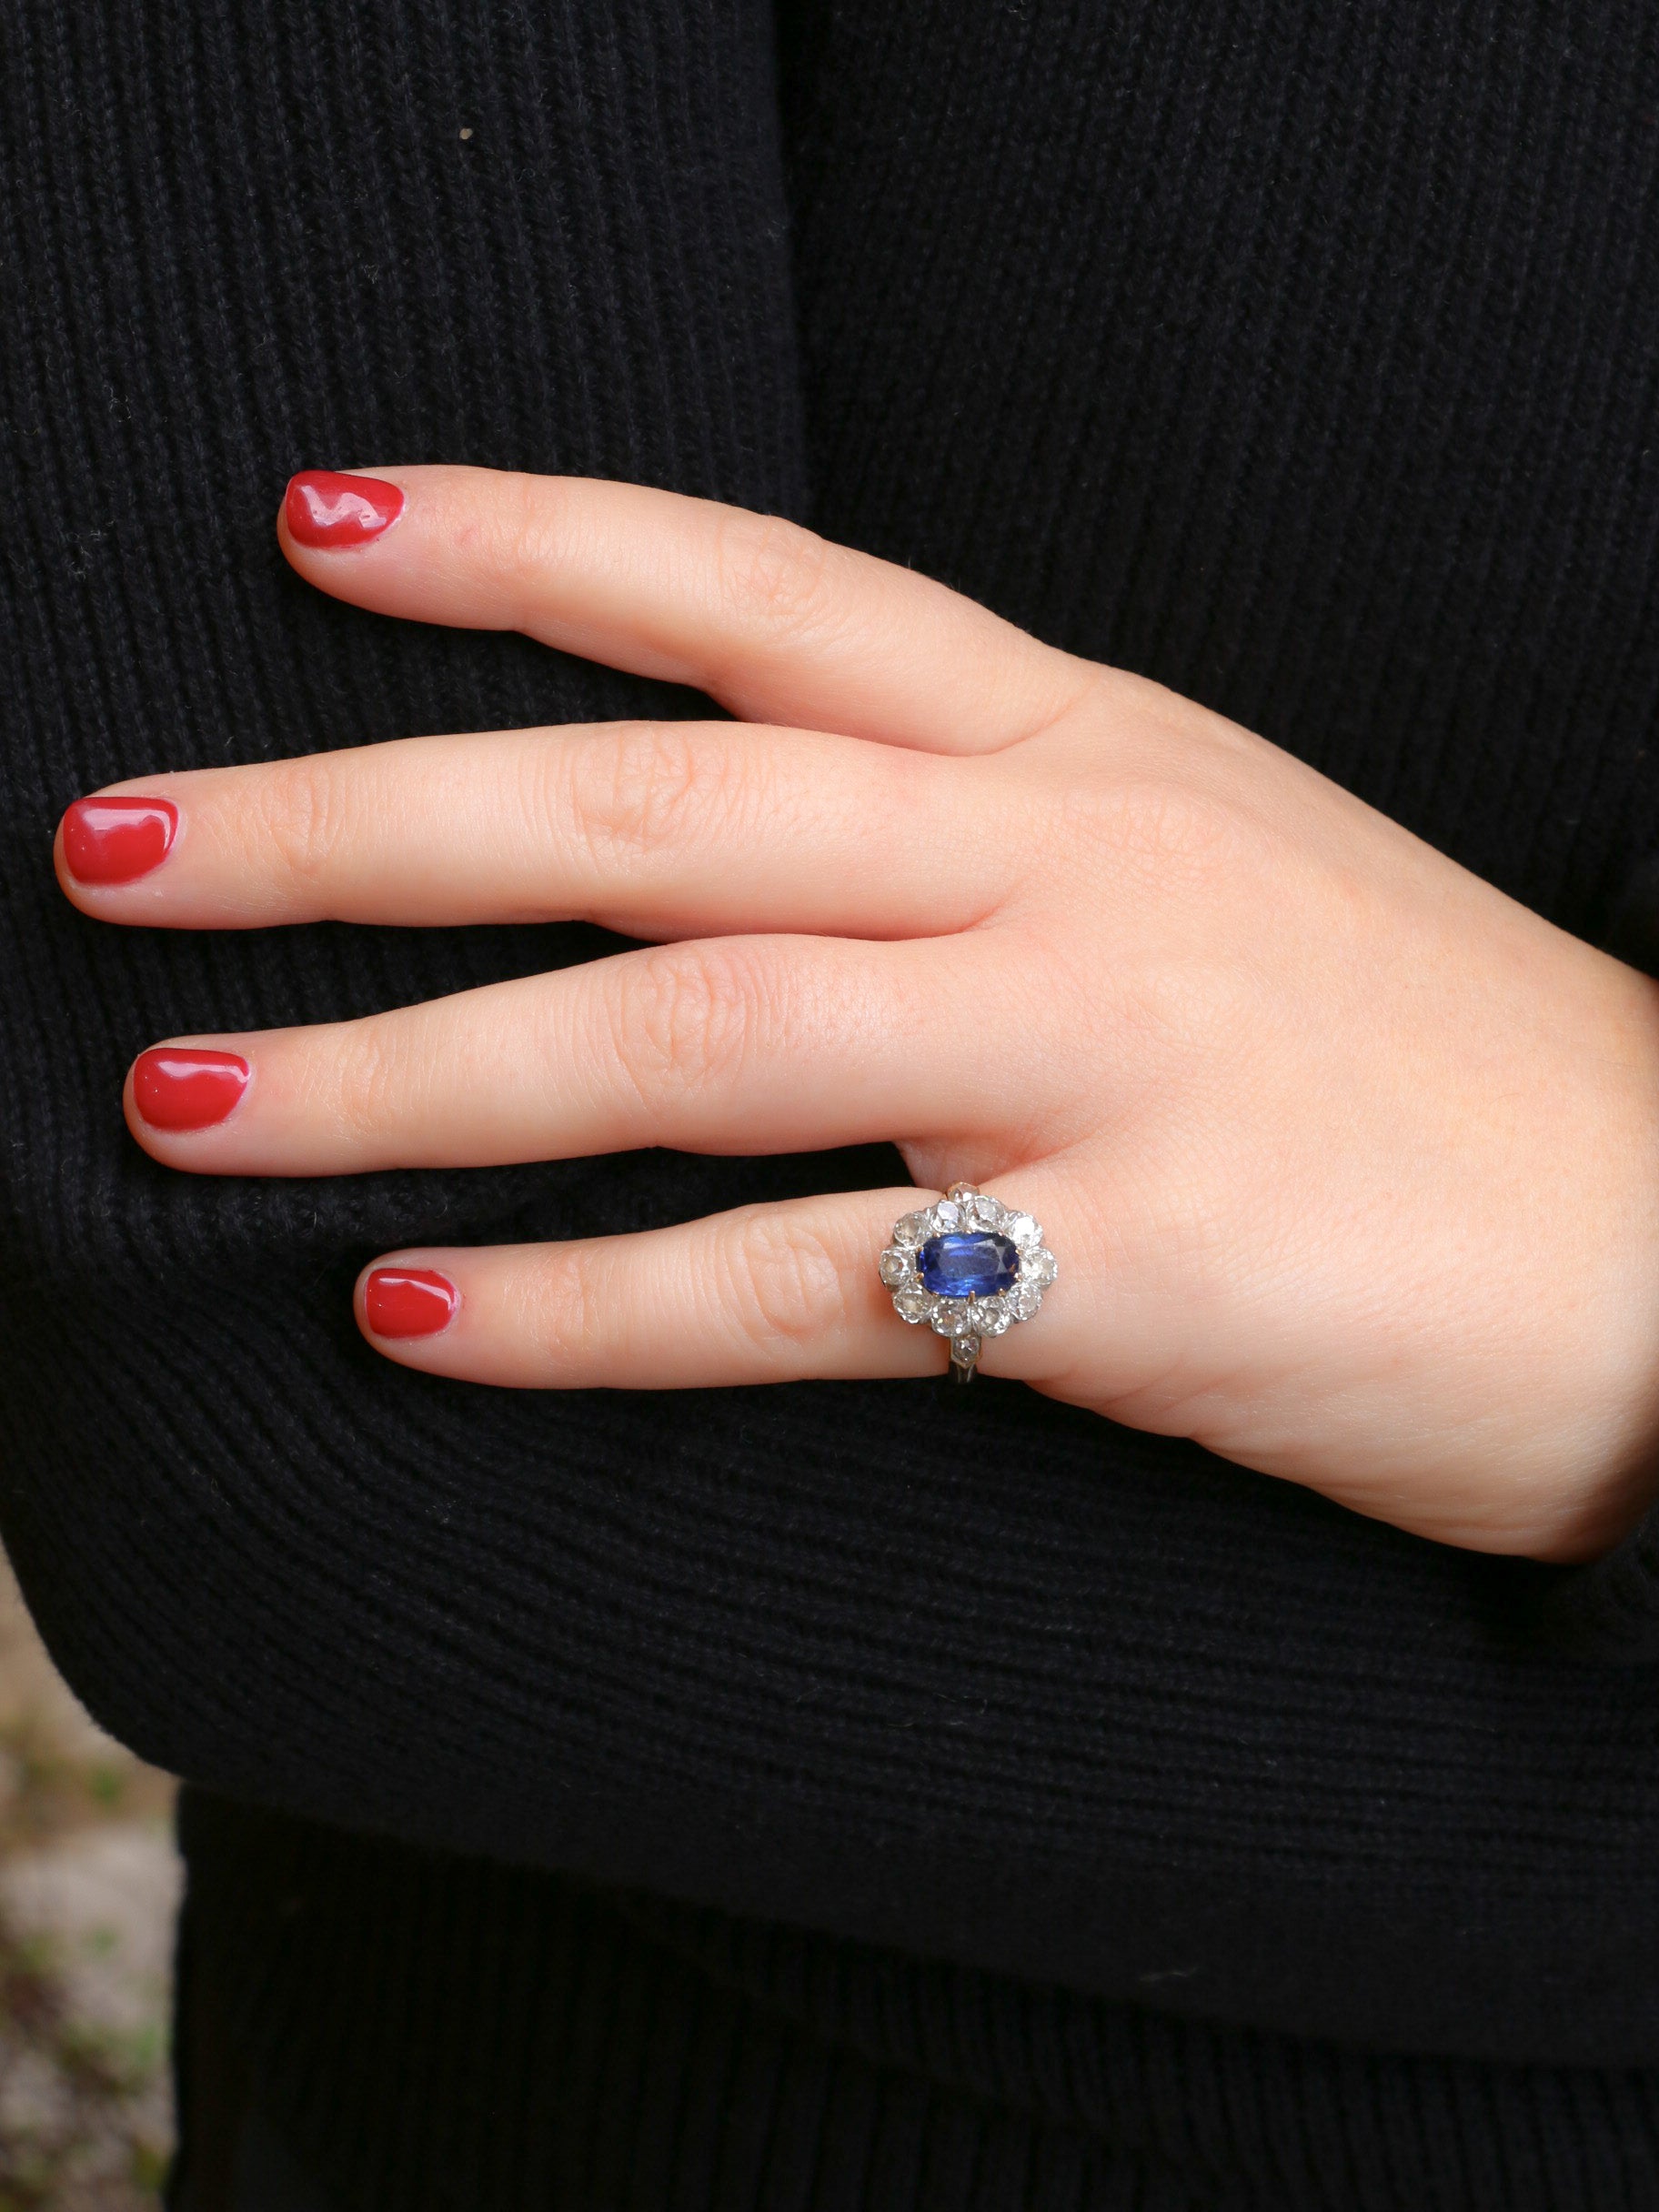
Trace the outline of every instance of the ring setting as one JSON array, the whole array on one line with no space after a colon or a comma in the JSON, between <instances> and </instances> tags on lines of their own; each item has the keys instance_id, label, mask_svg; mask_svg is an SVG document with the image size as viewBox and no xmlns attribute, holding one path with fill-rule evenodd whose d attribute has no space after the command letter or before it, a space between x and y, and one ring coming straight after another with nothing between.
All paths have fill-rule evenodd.
<instances>
[{"instance_id":1,"label":"ring setting","mask_svg":"<svg viewBox=\"0 0 1659 2212\"><path fill-rule=\"evenodd\" d=\"M927 1324L950 1342L951 1372L957 1381L970 1381L985 1339L1034 1316L1058 1271L1054 1255L1043 1245L1041 1226L1030 1213L1009 1207L966 1183L958 1181L940 1202L899 1219L878 1263L881 1282L891 1292L896 1312L910 1325Z\"/></svg>"}]
</instances>

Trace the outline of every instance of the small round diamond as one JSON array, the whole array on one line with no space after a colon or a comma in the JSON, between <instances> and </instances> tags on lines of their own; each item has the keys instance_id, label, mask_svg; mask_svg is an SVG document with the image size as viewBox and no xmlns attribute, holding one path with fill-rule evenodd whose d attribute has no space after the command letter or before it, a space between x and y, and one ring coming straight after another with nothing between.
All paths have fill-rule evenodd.
<instances>
[{"instance_id":1,"label":"small round diamond","mask_svg":"<svg viewBox=\"0 0 1659 2212\"><path fill-rule=\"evenodd\" d=\"M882 1252L879 1261L879 1271L882 1282L890 1288L900 1287L912 1279L914 1255L912 1252L899 1248L890 1248Z\"/></svg>"},{"instance_id":2,"label":"small round diamond","mask_svg":"<svg viewBox=\"0 0 1659 2212\"><path fill-rule=\"evenodd\" d=\"M992 1301L976 1300L972 1302L970 1317L973 1328L983 1335L998 1336L1006 1332L1010 1324L1011 1315L1002 1299Z\"/></svg>"},{"instance_id":3,"label":"small round diamond","mask_svg":"<svg viewBox=\"0 0 1659 2212\"><path fill-rule=\"evenodd\" d=\"M894 1293L894 1302L896 1309L902 1318L913 1324L930 1321L936 1302L930 1294L917 1289L900 1289Z\"/></svg>"},{"instance_id":4,"label":"small round diamond","mask_svg":"<svg viewBox=\"0 0 1659 2212\"><path fill-rule=\"evenodd\" d=\"M956 1337L968 1333L970 1328L969 1308L970 1302L966 1300L939 1299L931 1316L931 1326L940 1336Z\"/></svg>"},{"instance_id":5,"label":"small round diamond","mask_svg":"<svg viewBox=\"0 0 1659 2212\"><path fill-rule=\"evenodd\" d=\"M958 1338L952 1343L950 1356L953 1363L969 1368L978 1357L980 1348L980 1339L970 1333Z\"/></svg>"},{"instance_id":6,"label":"small round diamond","mask_svg":"<svg viewBox=\"0 0 1659 2212\"><path fill-rule=\"evenodd\" d=\"M1034 1282L1027 1281L1020 1283L1006 1294L1005 1303L1012 1320L1024 1321L1033 1316L1039 1310L1041 1301L1041 1289Z\"/></svg>"},{"instance_id":7,"label":"small round diamond","mask_svg":"<svg viewBox=\"0 0 1659 2212\"><path fill-rule=\"evenodd\" d=\"M1021 1250L1037 1247L1041 1242L1041 1227L1029 1213L1016 1212L1010 1216L1004 1225L1004 1231Z\"/></svg>"},{"instance_id":8,"label":"small round diamond","mask_svg":"<svg viewBox=\"0 0 1659 2212\"><path fill-rule=\"evenodd\" d=\"M970 1222L975 1226L992 1230L1001 1228L1004 1210L995 1199L983 1194L977 1193L968 1201L966 1210Z\"/></svg>"},{"instance_id":9,"label":"small round diamond","mask_svg":"<svg viewBox=\"0 0 1659 2212\"><path fill-rule=\"evenodd\" d=\"M1022 1280L1042 1287L1052 1283L1056 1277L1057 1268L1054 1255L1045 1248L1039 1247L1024 1254L1021 1271Z\"/></svg>"},{"instance_id":10,"label":"small round diamond","mask_svg":"<svg viewBox=\"0 0 1659 2212\"><path fill-rule=\"evenodd\" d=\"M898 1222L893 1232L894 1245L900 1248L913 1249L920 1246L933 1232L928 1212L920 1211L907 1215Z\"/></svg>"},{"instance_id":11,"label":"small round diamond","mask_svg":"<svg viewBox=\"0 0 1659 2212\"><path fill-rule=\"evenodd\" d=\"M940 1232L955 1231L962 1221L962 1207L955 1200L946 1199L938 1202L930 1211L931 1218Z\"/></svg>"}]
</instances>

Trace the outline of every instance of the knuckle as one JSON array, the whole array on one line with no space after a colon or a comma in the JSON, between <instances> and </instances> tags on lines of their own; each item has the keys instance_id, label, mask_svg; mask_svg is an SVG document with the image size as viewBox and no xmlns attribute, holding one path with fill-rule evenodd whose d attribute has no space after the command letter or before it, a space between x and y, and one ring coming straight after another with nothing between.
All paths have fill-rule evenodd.
<instances>
[{"instance_id":1,"label":"knuckle","mask_svg":"<svg viewBox=\"0 0 1659 2212\"><path fill-rule=\"evenodd\" d=\"M347 1032L332 1061L317 1071L317 1088L327 1085L329 1108L342 1134L365 1143L382 1137L407 1116L411 1102L409 1092L419 1064L400 1045L397 1028L382 1018L370 1018Z\"/></svg>"},{"instance_id":2,"label":"knuckle","mask_svg":"<svg viewBox=\"0 0 1659 2212\"><path fill-rule=\"evenodd\" d=\"M538 597L556 562L565 504L558 480L518 473L499 478L492 488L492 497L469 515L457 532L457 548L489 589L491 595L516 628L531 628Z\"/></svg>"},{"instance_id":3,"label":"knuckle","mask_svg":"<svg viewBox=\"0 0 1659 2212\"><path fill-rule=\"evenodd\" d=\"M596 866L629 862L699 841L738 800L738 765L728 748L699 741L689 730L672 724L638 723L619 726L592 745L579 747L570 758L570 787L564 798L575 830Z\"/></svg>"},{"instance_id":4,"label":"knuckle","mask_svg":"<svg viewBox=\"0 0 1659 2212\"><path fill-rule=\"evenodd\" d=\"M618 965L614 1041L618 1056L643 1096L695 1093L739 1081L762 1014L764 993L754 961L735 947L693 942L661 948Z\"/></svg>"},{"instance_id":5,"label":"knuckle","mask_svg":"<svg viewBox=\"0 0 1659 2212\"><path fill-rule=\"evenodd\" d=\"M542 1252L536 1266L528 1271L516 1290L519 1312L511 1317L526 1339L551 1356L559 1372L581 1372L603 1341L606 1303L594 1279L594 1256L587 1249L554 1247Z\"/></svg>"},{"instance_id":6,"label":"knuckle","mask_svg":"<svg viewBox=\"0 0 1659 2212\"><path fill-rule=\"evenodd\" d=\"M849 1304L843 1272L829 1243L808 1225L759 1212L743 1218L735 1225L728 1257L732 1309L758 1344L809 1345L847 1321Z\"/></svg>"},{"instance_id":7,"label":"knuckle","mask_svg":"<svg viewBox=\"0 0 1659 2212\"><path fill-rule=\"evenodd\" d=\"M821 629L829 620L833 598L833 549L827 540L786 518L735 510L722 523L718 549L718 578L722 604L739 631L751 633L757 627L772 645L786 645Z\"/></svg>"},{"instance_id":8,"label":"knuckle","mask_svg":"<svg viewBox=\"0 0 1659 2212\"><path fill-rule=\"evenodd\" d=\"M1237 809L1221 796L1188 780L1153 771L1116 778L1074 792L1065 803L1082 817L1088 841L1108 844L1117 860L1132 863L1167 882L1172 872L1185 878L1217 875L1236 857L1246 826Z\"/></svg>"},{"instance_id":9,"label":"knuckle","mask_svg":"<svg viewBox=\"0 0 1659 2212\"><path fill-rule=\"evenodd\" d=\"M326 754L283 762L260 781L260 802L254 820L263 862L277 866L290 886L297 890L314 889L325 879L340 848L347 826L347 802L346 781L337 762Z\"/></svg>"},{"instance_id":10,"label":"knuckle","mask_svg":"<svg viewBox=\"0 0 1659 2212\"><path fill-rule=\"evenodd\" d=\"M1142 961L1121 978L1110 1009L1113 1050L1125 1056L1134 1055L1135 1080L1155 1090L1179 1081L1190 1085L1197 1075L1211 1082L1219 1065L1231 1062L1233 1049L1261 1029L1252 1019L1252 1000L1234 963L1225 955L1190 957L1164 964Z\"/></svg>"}]
</instances>

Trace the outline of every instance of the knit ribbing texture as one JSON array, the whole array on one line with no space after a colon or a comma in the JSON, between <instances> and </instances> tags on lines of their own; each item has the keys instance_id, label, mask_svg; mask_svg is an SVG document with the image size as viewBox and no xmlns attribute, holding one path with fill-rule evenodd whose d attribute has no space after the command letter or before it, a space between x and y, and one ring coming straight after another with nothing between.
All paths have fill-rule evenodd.
<instances>
[{"instance_id":1,"label":"knit ribbing texture","mask_svg":"<svg viewBox=\"0 0 1659 2212\"><path fill-rule=\"evenodd\" d=\"M1570 930L1596 937L1658 843L1659 28L1635 0L1501 8L1492 0L812 2L772 25L759 0L9 1L0 46L0 756L2 1533L59 1663L109 1727L223 1802L190 1838L203 1942L244 1989L246 2036L289 2054L275 2096L345 2206L909 2204L920 2187L821 2178L858 2129L800 2068L895 2112L914 2073L901 2041L717 1973L703 1943L720 1913L811 1933L799 1968L884 1988L883 1946L978 1978L949 2033L1031 2019L1115 2084L1104 2104L1019 2103L1005 2067L929 2076L953 2114L990 2111L1002 2202L1111 2202L1232 2204L1312 2158L1326 2207L1426 2206L1414 2176L1474 2175L1445 2205L1651 2204L1650 2075L1659 2064L1659 1694L1654 1657L1654 1533L1581 1576L1445 1551L1205 1456L990 1382L533 1397L433 1381L375 1359L351 1324L354 1272L387 1246L629 1231L767 1196L900 1180L889 1150L758 1161L649 1154L484 1171L266 1182L169 1176L127 1141L117 1102L131 1055L166 1035L345 1017L606 951L589 929L118 933L75 915L51 880L52 825L71 797L114 778L396 737L707 706L504 638L399 627L308 592L280 562L271 520L291 469L444 459L636 478L791 515L952 582L1054 640L1148 673L1262 730ZM550 2057L503 2030L487 2078L433 2065L447 2005L488 2034L487 1974L562 1991L575 1926L678 1996L628 2000L670 2040L701 2003L760 2022L752 2066L800 2098L736 2181L564 2187L509 2155ZM257 1910L267 1867L299 1849L317 1910L381 1966L382 2011L341 2045L325 1960ZM691 2130L756 2111L704 2056L649 2076ZM437 2084L427 2105L425 2181L398 2165L391 2079ZM1295 2109L1263 2167L1256 2105L1209 2088L1270 2069ZM704 1914L693 1946L602 1885ZM1519 2128L1536 2158L1481 2180Z\"/></svg>"}]
</instances>

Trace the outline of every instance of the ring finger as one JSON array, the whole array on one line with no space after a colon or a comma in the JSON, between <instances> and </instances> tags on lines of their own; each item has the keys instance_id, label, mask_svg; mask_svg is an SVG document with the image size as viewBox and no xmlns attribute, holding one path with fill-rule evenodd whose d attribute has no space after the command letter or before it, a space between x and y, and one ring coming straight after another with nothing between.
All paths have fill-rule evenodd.
<instances>
[{"instance_id":1,"label":"ring finger","mask_svg":"<svg viewBox=\"0 0 1659 2212\"><path fill-rule=\"evenodd\" d=\"M943 1372L949 1345L928 1326L902 1322L876 1268L895 1221L932 1195L903 1187L754 1206L662 1230L558 1244L411 1251L376 1261L356 1285L358 1324L378 1350L407 1366L499 1386L676 1388L817 1378L898 1377ZM990 1370L1036 1381L1062 1372L1072 1332L1064 1301L986 1344L981 1358Z\"/></svg>"}]
</instances>

